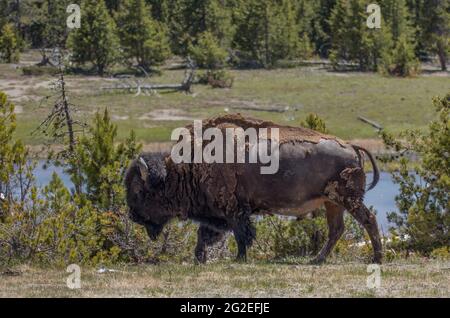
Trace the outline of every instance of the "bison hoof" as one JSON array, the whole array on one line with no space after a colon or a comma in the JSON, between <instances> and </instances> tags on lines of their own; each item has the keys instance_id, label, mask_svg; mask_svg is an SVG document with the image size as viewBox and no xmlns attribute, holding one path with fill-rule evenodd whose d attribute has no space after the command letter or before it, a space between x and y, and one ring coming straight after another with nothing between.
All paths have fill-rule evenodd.
<instances>
[{"instance_id":1,"label":"bison hoof","mask_svg":"<svg viewBox=\"0 0 450 318\"><path fill-rule=\"evenodd\" d=\"M375 257L372 259L372 263L374 264L378 264L381 265L382 263L382 257Z\"/></svg>"},{"instance_id":2,"label":"bison hoof","mask_svg":"<svg viewBox=\"0 0 450 318\"><path fill-rule=\"evenodd\" d=\"M321 265L325 263L325 259L323 258L316 258L312 259L309 263L311 265Z\"/></svg>"},{"instance_id":3,"label":"bison hoof","mask_svg":"<svg viewBox=\"0 0 450 318\"><path fill-rule=\"evenodd\" d=\"M246 263L247 261L247 260L246 256L237 256L235 260L237 261L235 262L242 263Z\"/></svg>"},{"instance_id":4,"label":"bison hoof","mask_svg":"<svg viewBox=\"0 0 450 318\"><path fill-rule=\"evenodd\" d=\"M194 263L197 265L202 265L206 263L206 258L201 259L203 258L198 259L200 258L195 258Z\"/></svg>"},{"instance_id":5,"label":"bison hoof","mask_svg":"<svg viewBox=\"0 0 450 318\"><path fill-rule=\"evenodd\" d=\"M205 264L207 262L207 258L206 251L200 253L196 253L195 262L197 265L201 264Z\"/></svg>"}]
</instances>

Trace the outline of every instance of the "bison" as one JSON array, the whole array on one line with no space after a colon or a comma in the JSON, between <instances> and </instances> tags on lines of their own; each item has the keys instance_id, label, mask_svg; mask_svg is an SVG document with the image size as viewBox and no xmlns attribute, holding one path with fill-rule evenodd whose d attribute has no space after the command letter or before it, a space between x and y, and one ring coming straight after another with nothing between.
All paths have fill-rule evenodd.
<instances>
[{"instance_id":1,"label":"bison","mask_svg":"<svg viewBox=\"0 0 450 318\"><path fill-rule=\"evenodd\" d=\"M203 128L216 127L220 129L227 127L256 128L279 128L279 168L276 174L260 174L260 164L240 163L175 163L170 154L144 153L130 165L126 174L125 181L130 218L135 222L144 226L150 238L155 241L167 222L176 217L185 220L190 219L200 223L195 254L196 260L202 263L206 261L206 248L220 240L228 230L233 232L237 243L239 260L245 260L247 249L255 238L256 232L251 220L252 215L273 214L300 217L324 205L329 230L327 242L312 262L318 264L324 262L344 231L344 211L346 210L363 226L369 235L373 249L373 261L380 264L382 260L382 247L376 219L363 202L365 192L375 187L379 179L379 171L372 155L366 149L343 141L335 137L304 128L277 125L271 122L247 118L238 114L223 116L203 121ZM364 170L364 158L366 154L373 167L374 179L367 190ZM188 126L191 132L193 126Z\"/></svg>"}]
</instances>

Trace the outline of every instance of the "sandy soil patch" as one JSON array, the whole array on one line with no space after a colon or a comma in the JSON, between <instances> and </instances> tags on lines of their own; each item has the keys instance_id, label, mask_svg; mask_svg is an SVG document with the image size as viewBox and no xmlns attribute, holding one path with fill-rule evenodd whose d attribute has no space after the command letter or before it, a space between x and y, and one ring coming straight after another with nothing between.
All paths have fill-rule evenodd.
<instances>
[{"instance_id":1,"label":"sandy soil patch","mask_svg":"<svg viewBox=\"0 0 450 318\"><path fill-rule=\"evenodd\" d=\"M195 118L190 116L186 113L180 110L174 109L159 109L150 112L143 115L138 118L140 120L145 120L166 121L175 121L194 120Z\"/></svg>"}]
</instances>

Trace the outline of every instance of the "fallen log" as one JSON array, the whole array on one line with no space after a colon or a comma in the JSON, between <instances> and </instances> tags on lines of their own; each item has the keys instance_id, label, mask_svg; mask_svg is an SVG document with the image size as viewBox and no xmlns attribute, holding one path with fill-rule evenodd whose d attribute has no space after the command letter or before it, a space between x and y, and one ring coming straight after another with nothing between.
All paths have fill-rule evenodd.
<instances>
[{"instance_id":1,"label":"fallen log","mask_svg":"<svg viewBox=\"0 0 450 318\"><path fill-rule=\"evenodd\" d=\"M372 126L378 130L383 130L383 127L379 124L373 121L362 116L358 116L358 118L359 120Z\"/></svg>"},{"instance_id":2,"label":"fallen log","mask_svg":"<svg viewBox=\"0 0 450 318\"><path fill-rule=\"evenodd\" d=\"M298 109L297 108L283 107L266 107L248 106L231 106L230 108L237 110L257 111L269 112L282 113L292 111L298 111Z\"/></svg>"},{"instance_id":3,"label":"fallen log","mask_svg":"<svg viewBox=\"0 0 450 318\"><path fill-rule=\"evenodd\" d=\"M107 86L100 88L103 90L130 90L128 91L136 90L137 92L136 96L141 94L142 90L153 92L159 90L167 90L184 91L191 94L191 89L193 82L195 78L195 66L193 62L188 58L188 63L186 64L190 67L186 71L184 80L179 84L141 84L141 81L136 81L135 84L130 84L129 81L130 77L123 77L121 82L113 86ZM148 79L148 75L146 72L146 76ZM142 69L144 72L146 71Z\"/></svg>"}]
</instances>

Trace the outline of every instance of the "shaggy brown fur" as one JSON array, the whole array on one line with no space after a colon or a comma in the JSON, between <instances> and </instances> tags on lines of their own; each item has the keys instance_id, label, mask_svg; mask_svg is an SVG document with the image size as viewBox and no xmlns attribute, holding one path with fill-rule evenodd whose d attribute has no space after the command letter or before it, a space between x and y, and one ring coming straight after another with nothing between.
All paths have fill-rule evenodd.
<instances>
[{"instance_id":1,"label":"shaggy brown fur","mask_svg":"<svg viewBox=\"0 0 450 318\"><path fill-rule=\"evenodd\" d=\"M130 215L134 221L145 226L151 238L156 238L167 221L174 217L198 221L201 225L198 234L198 242L195 252L198 262L206 262L206 246L218 241L225 231L233 231L238 245L238 258L245 259L247 249L251 244L256 235L254 226L250 220L252 214L270 213L288 215L299 217L324 204L326 208L329 231L328 241L314 261L322 263L331 251L343 232L343 213L346 209L363 225L369 234L374 248L374 261L381 262L381 244L376 219L363 204L365 190L365 175L363 169L362 152L366 153L374 166L374 181L369 189L374 187L378 180L378 171L375 161L367 150L347 143L335 137L322 134L309 129L276 125L272 122L243 117L238 114L218 117L203 121L203 129L214 127L222 129L229 127L239 127L245 130L249 128L280 128L280 169L275 175L260 175L260 164L225 164L187 163L175 164L169 155L159 154L143 154L142 158L133 162L126 175L127 201L130 208ZM193 126L186 127L193 133Z\"/></svg>"}]
</instances>

